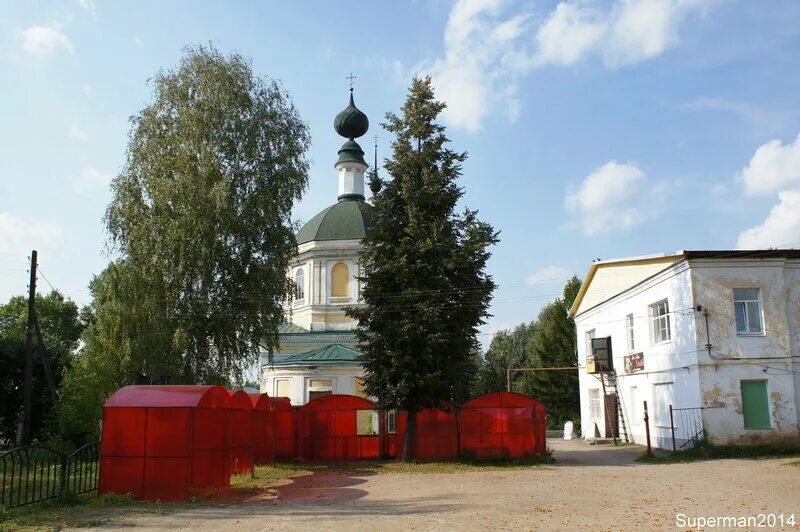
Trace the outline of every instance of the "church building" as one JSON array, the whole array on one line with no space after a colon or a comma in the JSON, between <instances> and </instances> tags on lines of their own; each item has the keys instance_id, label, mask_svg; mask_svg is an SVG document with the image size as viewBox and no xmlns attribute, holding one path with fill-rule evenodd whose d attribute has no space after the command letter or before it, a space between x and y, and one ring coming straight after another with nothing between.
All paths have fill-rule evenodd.
<instances>
[{"instance_id":1,"label":"church building","mask_svg":"<svg viewBox=\"0 0 800 532\"><path fill-rule=\"evenodd\" d=\"M302 405L319 396L331 394L348 394L364 396L361 380L363 369L357 359L356 320L345 316L345 308L361 305L360 268L359 259L363 240L370 223L371 205L364 200L364 174L368 167L361 147L355 140L367 132L369 124L367 116L355 106L351 87L349 105L335 117L334 126L337 133L347 139L338 152L339 157L334 166L338 174L338 202L324 209L306 223L297 234L298 253L289 268L288 274L297 287L297 293L286 309L286 321L279 330L279 347L270 363L266 352L261 356L261 391L275 397L290 397L292 405Z\"/></svg>"}]
</instances>

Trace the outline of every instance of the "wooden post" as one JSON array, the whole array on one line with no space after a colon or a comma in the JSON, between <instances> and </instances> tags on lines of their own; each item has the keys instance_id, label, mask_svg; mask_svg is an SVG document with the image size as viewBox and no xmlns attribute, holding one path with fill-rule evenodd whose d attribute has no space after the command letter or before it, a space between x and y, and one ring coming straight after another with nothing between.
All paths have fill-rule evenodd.
<instances>
[{"instance_id":1,"label":"wooden post","mask_svg":"<svg viewBox=\"0 0 800 532\"><path fill-rule=\"evenodd\" d=\"M672 446L673 452L676 452L675 429L673 415L673 408L671 404L669 406L670 423L672 442Z\"/></svg>"},{"instance_id":2,"label":"wooden post","mask_svg":"<svg viewBox=\"0 0 800 532\"><path fill-rule=\"evenodd\" d=\"M35 330L34 321L34 311L36 288L37 256L37 250L32 250L31 255L28 303L28 313L26 330L25 353L25 361L23 395L22 429L17 436L17 446L30 444L31 434L32 402L32 382L33 360L33 339Z\"/></svg>"},{"instance_id":3,"label":"wooden post","mask_svg":"<svg viewBox=\"0 0 800 532\"><path fill-rule=\"evenodd\" d=\"M644 421L646 432L647 451L647 455L652 455L651 443L649 422L648 407L646 399L643 403L644 413Z\"/></svg>"}]
</instances>

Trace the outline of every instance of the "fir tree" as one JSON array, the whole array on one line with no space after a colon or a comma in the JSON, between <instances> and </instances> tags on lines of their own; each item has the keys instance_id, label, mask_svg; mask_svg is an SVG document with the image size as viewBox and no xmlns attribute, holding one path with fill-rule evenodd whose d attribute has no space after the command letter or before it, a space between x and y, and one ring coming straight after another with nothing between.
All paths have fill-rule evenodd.
<instances>
[{"instance_id":1,"label":"fir tree","mask_svg":"<svg viewBox=\"0 0 800 532\"><path fill-rule=\"evenodd\" d=\"M466 210L458 215L455 208L464 191L456 184L466 154L448 150L445 129L435 121L445 105L435 100L430 78L413 80L400 117L389 112L384 128L395 135L392 157L384 163L391 179L381 180L374 171L370 177L374 208L371 228L365 238L362 256L365 307L347 311L361 323L356 333L361 344L367 394L376 397L381 408L408 412L403 461L412 459L417 414L421 409L438 406L441 401L460 398L474 376L477 327L484 323L495 284L485 272L489 246L497 242L497 235L489 224L479 221L475 211Z\"/></svg>"}]
</instances>

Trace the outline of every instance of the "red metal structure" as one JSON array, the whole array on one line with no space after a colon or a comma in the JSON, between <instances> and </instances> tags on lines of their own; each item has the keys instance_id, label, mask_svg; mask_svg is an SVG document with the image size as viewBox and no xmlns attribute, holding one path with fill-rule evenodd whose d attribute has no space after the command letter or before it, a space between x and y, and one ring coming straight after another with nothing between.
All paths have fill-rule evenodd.
<instances>
[{"instance_id":1,"label":"red metal structure","mask_svg":"<svg viewBox=\"0 0 800 532\"><path fill-rule=\"evenodd\" d=\"M417 415L417 421L414 452L416 460L427 461L440 461L457 460L459 451L458 442L458 425L457 406L447 403L436 409L427 409L420 411ZM403 454L408 414L404 412L396 414L396 432L387 434L387 453L389 457L399 457Z\"/></svg>"},{"instance_id":2,"label":"red metal structure","mask_svg":"<svg viewBox=\"0 0 800 532\"><path fill-rule=\"evenodd\" d=\"M374 403L364 398L348 395L328 395L312 400L298 410L298 422L297 453L298 459L312 461L335 461L369 459L377 459L379 455L379 439L377 427L377 416Z\"/></svg>"},{"instance_id":3,"label":"red metal structure","mask_svg":"<svg viewBox=\"0 0 800 532\"><path fill-rule=\"evenodd\" d=\"M546 449L545 410L539 402L527 396L511 392L496 392L477 397L464 404L460 409L459 418L460 452L480 458L500 457L521 458L545 453Z\"/></svg>"},{"instance_id":4,"label":"red metal structure","mask_svg":"<svg viewBox=\"0 0 800 532\"><path fill-rule=\"evenodd\" d=\"M274 459L277 461L293 461L296 455L295 448L296 412L292 406L288 397L276 397L271 398L275 427Z\"/></svg>"},{"instance_id":5,"label":"red metal structure","mask_svg":"<svg viewBox=\"0 0 800 532\"><path fill-rule=\"evenodd\" d=\"M229 468L231 474L242 474L252 472L253 464L253 404L247 392L229 390L230 398L229 404L230 412L229 418L230 458Z\"/></svg>"},{"instance_id":6,"label":"red metal structure","mask_svg":"<svg viewBox=\"0 0 800 532\"><path fill-rule=\"evenodd\" d=\"M229 412L229 393L221 386L127 386L119 390L108 399L104 405L100 469L99 493L132 493L138 499L161 500L184 500L188 498L190 488L229 486L228 456L229 452L228 424Z\"/></svg>"},{"instance_id":7,"label":"red metal structure","mask_svg":"<svg viewBox=\"0 0 800 532\"><path fill-rule=\"evenodd\" d=\"M268 465L274 463L275 457L275 419L272 402L267 394L248 393L248 395L253 406L252 415L253 429L253 465Z\"/></svg>"}]
</instances>

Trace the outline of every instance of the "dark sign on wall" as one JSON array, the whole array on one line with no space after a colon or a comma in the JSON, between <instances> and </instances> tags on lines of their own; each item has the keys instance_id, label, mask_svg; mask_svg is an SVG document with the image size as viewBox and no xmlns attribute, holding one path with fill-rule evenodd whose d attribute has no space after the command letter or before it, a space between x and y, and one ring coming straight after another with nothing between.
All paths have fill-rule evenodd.
<instances>
[{"instance_id":1,"label":"dark sign on wall","mask_svg":"<svg viewBox=\"0 0 800 532\"><path fill-rule=\"evenodd\" d=\"M624 365L625 373L633 373L637 372L644 371L644 362L643 353L635 353L624 357Z\"/></svg>"}]
</instances>

